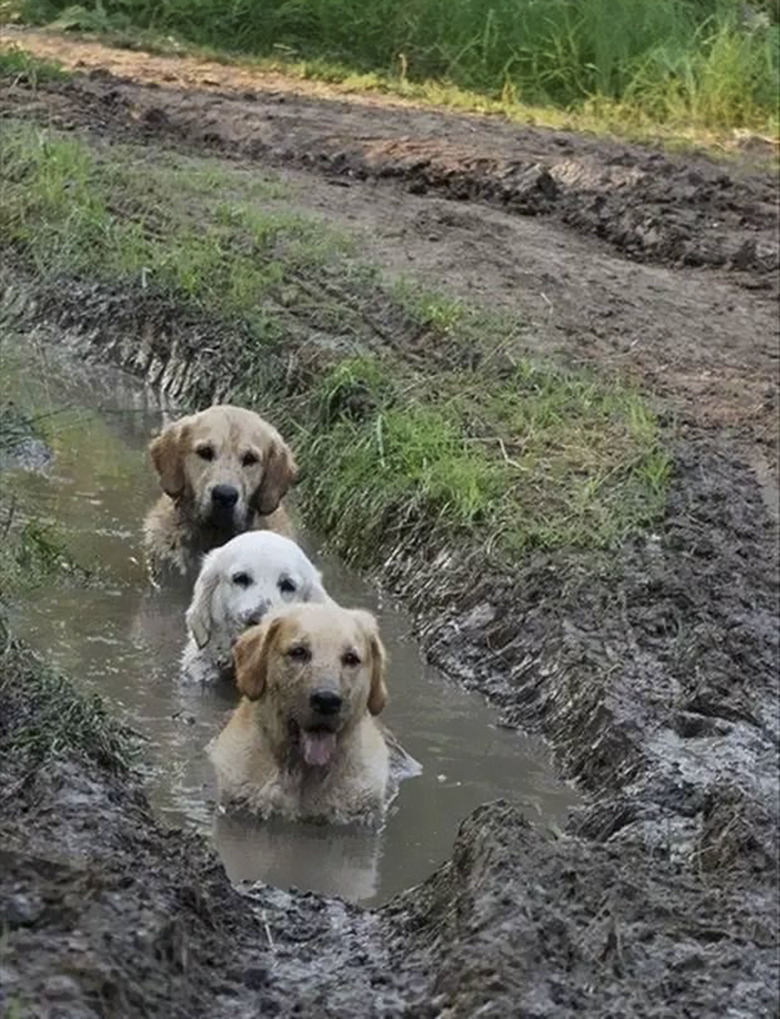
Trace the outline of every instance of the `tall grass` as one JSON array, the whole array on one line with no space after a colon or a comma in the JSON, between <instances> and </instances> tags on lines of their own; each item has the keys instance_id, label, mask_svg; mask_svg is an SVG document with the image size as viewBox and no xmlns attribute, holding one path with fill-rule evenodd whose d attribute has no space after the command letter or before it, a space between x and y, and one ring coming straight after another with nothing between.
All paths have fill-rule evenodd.
<instances>
[{"instance_id":1,"label":"tall grass","mask_svg":"<svg viewBox=\"0 0 780 1019\"><path fill-rule=\"evenodd\" d=\"M575 108L594 101L628 105L635 115L660 121L693 121L715 128L776 123L779 58L776 0L754 0L746 5L736 0L87 0L75 8L65 0L23 0L27 17L47 22L67 10L68 23L85 27L140 27L178 35L190 42L236 53L266 55L280 51L298 59L339 62L359 71L377 71L412 81L445 80L461 88L531 103Z\"/></svg>"}]
</instances>

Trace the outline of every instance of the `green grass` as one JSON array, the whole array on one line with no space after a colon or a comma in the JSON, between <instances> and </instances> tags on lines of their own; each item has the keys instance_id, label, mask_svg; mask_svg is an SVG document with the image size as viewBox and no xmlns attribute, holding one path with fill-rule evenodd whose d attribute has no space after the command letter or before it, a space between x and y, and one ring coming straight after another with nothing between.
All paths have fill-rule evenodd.
<instances>
[{"instance_id":1,"label":"green grass","mask_svg":"<svg viewBox=\"0 0 780 1019\"><path fill-rule=\"evenodd\" d=\"M522 363L511 377L489 387L480 372L442 371L434 378L394 379L376 357L339 362L315 388L307 408L301 408L300 398L276 406L280 419L300 429L298 441L307 482L302 491L303 508L329 535L332 545L347 559L367 566L380 554L400 544L436 547L468 535L499 555L514 557L532 547L606 548L655 520L663 510L671 465L657 422L640 394L628 387Z\"/></svg>"},{"instance_id":2,"label":"green grass","mask_svg":"<svg viewBox=\"0 0 780 1019\"><path fill-rule=\"evenodd\" d=\"M0 50L0 76L27 82L34 88L40 83L48 81L60 81L67 78L68 74L53 62L38 59L22 49L14 47L8 49Z\"/></svg>"},{"instance_id":3,"label":"green grass","mask_svg":"<svg viewBox=\"0 0 780 1019\"><path fill-rule=\"evenodd\" d=\"M227 314L252 315L264 298L279 299L285 280L325 263L345 242L322 224L290 211L271 211L264 200L281 193L276 181L263 182L247 173L241 200L230 201L223 177L214 165L201 164L190 178L188 162L152 168L139 159L130 167L111 157L117 153L109 151L97 155L79 142L27 128L0 128L0 174L6 187L0 210L0 234L30 257L40 273L51 276L64 272L141 282L143 286L170 290L179 297Z\"/></svg>"},{"instance_id":4,"label":"green grass","mask_svg":"<svg viewBox=\"0 0 780 1019\"><path fill-rule=\"evenodd\" d=\"M26 440L30 438L39 437L36 423L31 416L11 403L0 403L0 456L11 453L16 449Z\"/></svg>"},{"instance_id":5,"label":"green grass","mask_svg":"<svg viewBox=\"0 0 780 1019\"><path fill-rule=\"evenodd\" d=\"M298 489L310 524L325 530L344 558L367 566L398 543L422 543L431 549L456 540L477 543L501 556L514 556L531 547L607 548L662 513L670 465L657 422L642 395L619 382L527 362L516 338L522 330L512 316L493 315L447 295L422 290L407 282L384 283L378 271L359 262L359 243L294 212L295 195L239 166L192 158L152 162L142 148L96 147L53 133L10 125L0 127L0 172L7 183L0 204L0 246L49 280L79 275L123 282L141 298L146 287L230 320L245 344L231 361L235 399L259 406L293 439L307 479Z\"/></svg>"},{"instance_id":6,"label":"green grass","mask_svg":"<svg viewBox=\"0 0 780 1019\"><path fill-rule=\"evenodd\" d=\"M99 698L81 696L67 680L47 669L31 651L10 636L6 616L8 607L22 592L47 578L78 572L56 531L34 519L19 519L8 475L0 468L0 670L0 757L10 761L14 772L22 776L32 773L54 757L74 755L114 770L126 768L130 744L127 733L108 717ZM0 408L0 448L13 449L18 442L36 433L35 423L12 407L4 406Z\"/></svg>"},{"instance_id":7,"label":"green grass","mask_svg":"<svg viewBox=\"0 0 780 1019\"><path fill-rule=\"evenodd\" d=\"M15 455L28 439L44 440L41 418L49 415L33 417L10 402L0 402L0 615L22 590L28 590L52 577L76 579L82 582L87 579L89 573L77 565L67 551L64 541L55 525L24 516L15 499L6 473L13 464ZM9 387L0 383L0 399L7 398ZM0 317L0 331L5 324ZM0 359L5 352L0 348Z\"/></svg>"},{"instance_id":8,"label":"green grass","mask_svg":"<svg viewBox=\"0 0 780 1019\"><path fill-rule=\"evenodd\" d=\"M355 74L378 74L397 84L434 82L500 100L570 110L598 109L612 120L776 131L779 53L775 0L744 5L733 0L490 0L298 0L263 0L89 0L78 6L63 0L28 0L20 5L24 17L39 23L59 18L61 26L95 31L141 29L230 53L275 56L306 63L312 77Z\"/></svg>"},{"instance_id":9,"label":"green grass","mask_svg":"<svg viewBox=\"0 0 780 1019\"><path fill-rule=\"evenodd\" d=\"M0 616L0 757L9 760L15 773L22 775L32 773L54 758L77 757L115 771L125 771L133 752L129 732L108 716L99 696L82 696L68 680L46 668L31 651L9 636L4 619Z\"/></svg>"}]
</instances>

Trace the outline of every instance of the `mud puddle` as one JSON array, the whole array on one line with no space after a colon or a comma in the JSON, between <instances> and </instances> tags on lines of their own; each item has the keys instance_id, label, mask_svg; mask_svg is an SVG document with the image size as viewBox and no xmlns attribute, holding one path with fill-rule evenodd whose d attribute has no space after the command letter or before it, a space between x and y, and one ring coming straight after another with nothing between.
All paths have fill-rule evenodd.
<instances>
[{"instance_id":1,"label":"mud puddle","mask_svg":"<svg viewBox=\"0 0 780 1019\"><path fill-rule=\"evenodd\" d=\"M3 396L40 419L55 453L49 469L42 473L15 472L12 482L23 512L54 525L76 562L94 572L89 582L45 582L15 608L14 630L87 691L98 691L146 740L150 799L157 813L173 826L191 822L214 843L233 882L262 880L284 887L300 887L359 901L382 901L424 879L449 854L461 818L483 802L502 796L544 824L561 825L577 796L555 777L542 742L496 726L496 713L422 662L416 645L409 639L410 621L335 559L318 555L317 536L305 535L304 544L321 566L329 592L342 604L366 606L377 613L391 660L389 680L392 701L386 719L424 769L421 776L405 782L383 833L259 824L220 815L215 806L211 771L203 749L233 705L229 693L182 687L178 681L178 660L184 639L185 591L152 592L146 582L139 546L140 522L157 489L145 459L145 443L170 412L149 388L115 369L88 367L28 338L8 337L0 351L3 362Z\"/></svg>"}]
</instances>

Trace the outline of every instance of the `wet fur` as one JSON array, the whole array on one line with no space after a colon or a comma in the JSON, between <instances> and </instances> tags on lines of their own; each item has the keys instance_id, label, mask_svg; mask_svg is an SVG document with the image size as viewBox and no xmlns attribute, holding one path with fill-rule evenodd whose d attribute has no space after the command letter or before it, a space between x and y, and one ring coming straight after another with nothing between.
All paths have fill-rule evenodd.
<instances>
[{"instance_id":1,"label":"wet fur","mask_svg":"<svg viewBox=\"0 0 780 1019\"><path fill-rule=\"evenodd\" d=\"M292 820L309 819L343 823L352 821L375 822L383 817L390 791L389 751L384 733L375 719L386 703L385 655L373 616L366 612L329 605L293 605L271 615L259 626L249 629L234 646L237 683L244 697L225 728L208 749L217 774L221 803L247 808L263 816L278 815ZM362 660L354 675L338 674L347 707L332 760L323 767L306 764L291 720L324 675L331 677L339 670L339 655L346 644L356 647ZM291 643L305 638L314 655L308 666L292 667L287 650Z\"/></svg>"},{"instance_id":2,"label":"wet fur","mask_svg":"<svg viewBox=\"0 0 780 1019\"><path fill-rule=\"evenodd\" d=\"M228 405L218 405L168 425L149 445L150 456L164 492L147 514L144 524L144 543L147 563L151 577L157 582L169 571L182 576L195 576L204 554L224 544L238 533L259 529L268 529L287 536L293 534L289 519L280 502L297 477L297 468L291 451L274 428L252 411ZM215 522L208 517L209 490L217 483L229 483L239 490L240 498L233 518L226 522ZM217 454L213 463L202 462L194 451L204 445L211 445ZM258 458L256 465L242 466L241 456L250 451Z\"/></svg>"},{"instance_id":3,"label":"wet fur","mask_svg":"<svg viewBox=\"0 0 780 1019\"><path fill-rule=\"evenodd\" d=\"M296 602L327 602L329 598L323 587L320 574L302 550L290 539L276 533L250 532L239 536L207 554L194 587L193 596L186 615L189 638L182 657L182 679L205 684L222 680L234 681L232 646L242 632L268 612ZM231 579L237 573L244 573L252 582L245 588L237 586ZM282 592L279 582L282 578L294 584L294 592Z\"/></svg>"}]
</instances>

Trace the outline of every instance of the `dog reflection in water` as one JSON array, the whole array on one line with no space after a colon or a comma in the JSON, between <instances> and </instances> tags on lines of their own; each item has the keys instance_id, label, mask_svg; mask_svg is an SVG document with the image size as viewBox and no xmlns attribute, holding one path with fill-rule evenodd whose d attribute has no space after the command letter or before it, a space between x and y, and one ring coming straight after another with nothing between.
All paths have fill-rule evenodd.
<instances>
[{"instance_id":1,"label":"dog reflection in water","mask_svg":"<svg viewBox=\"0 0 780 1019\"><path fill-rule=\"evenodd\" d=\"M302 824L276 819L260 821L251 816L231 812L218 815L215 822L215 842L229 877L235 883L260 881L286 890L293 887L331 896L338 896L352 902L366 902L374 897L378 889L381 834L379 830L363 825L336 826L317 824Z\"/></svg>"},{"instance_id":2,"label":"dog reflection in water","mask_svg":"<svg viewBox=\"0 0 780 1019\"><path fill-rule=\"evenodd\" d=\"M216 773L221 805L244 808L261 817L379 825L398 785L390 757L406 758L408 774L414 772L413 763L376 719L386 704L385 654L374 617L368 611L343 609L334 604L292 604L269 614L260 625L249 628L237 641L233 650L237 686L244 697L228 723L208 748Z\"/></svg>"}]
</instances>

